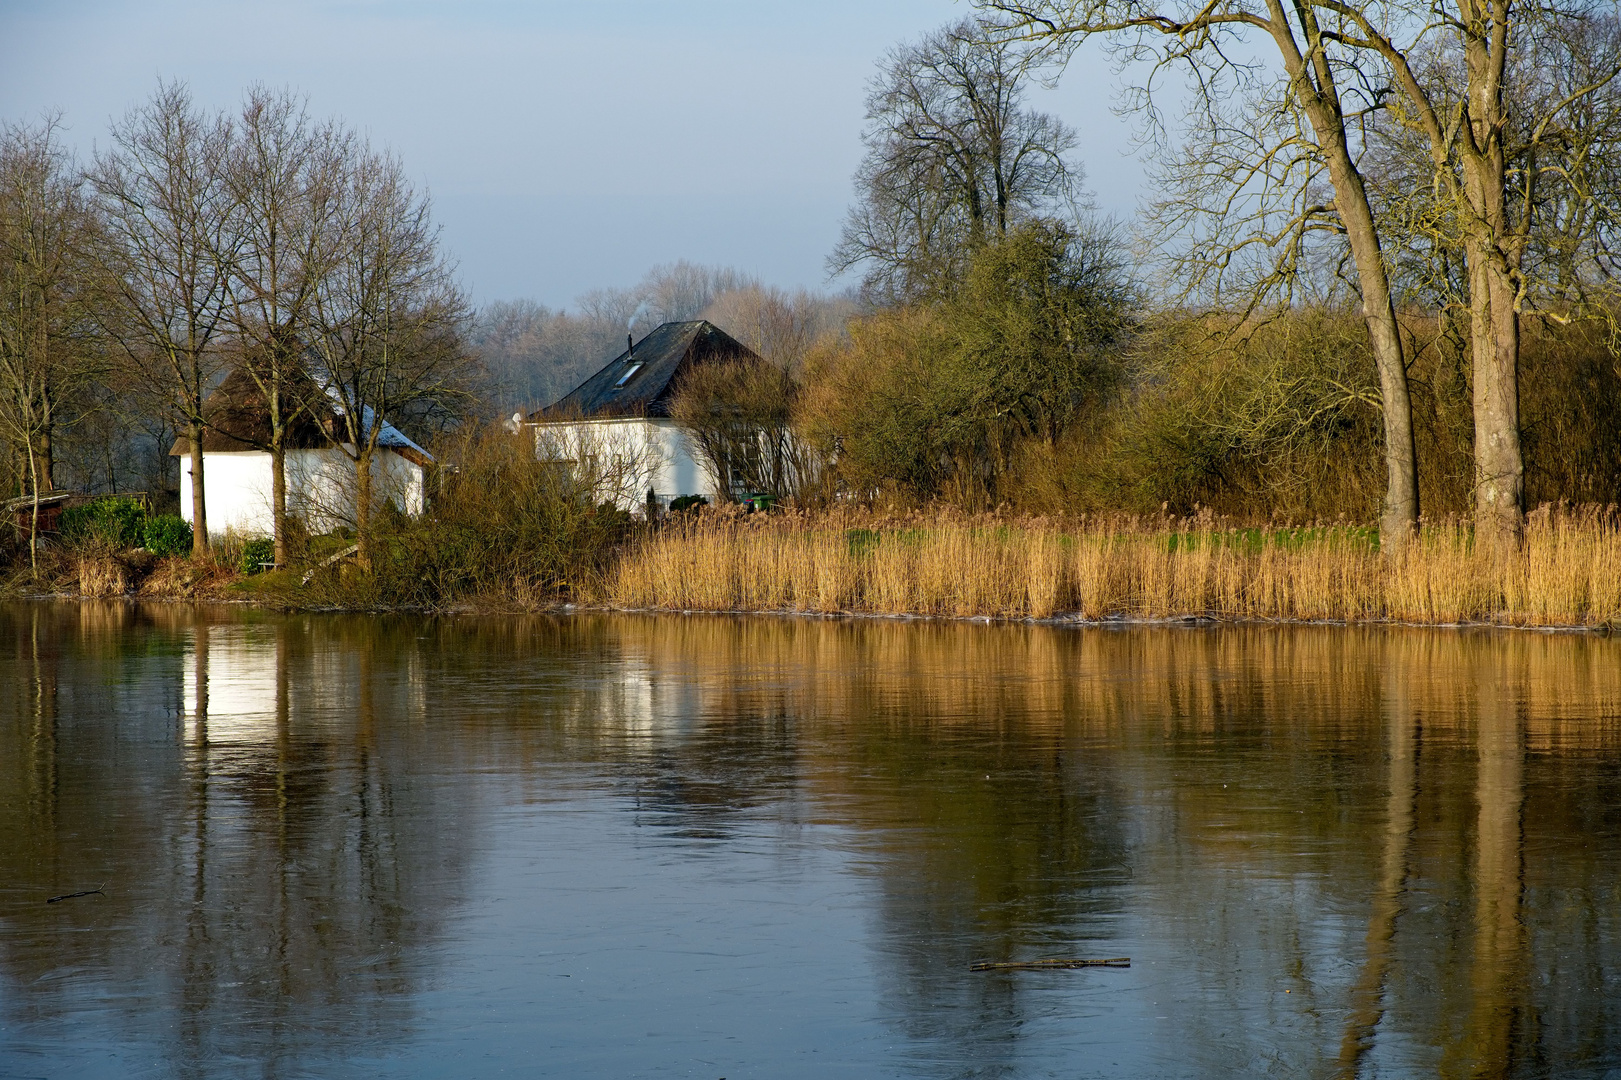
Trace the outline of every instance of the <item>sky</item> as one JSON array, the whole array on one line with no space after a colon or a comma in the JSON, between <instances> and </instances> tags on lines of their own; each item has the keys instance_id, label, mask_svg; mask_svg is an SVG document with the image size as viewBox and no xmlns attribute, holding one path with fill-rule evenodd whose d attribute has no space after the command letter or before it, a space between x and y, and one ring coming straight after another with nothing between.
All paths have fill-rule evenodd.
<instances>
[{"instance_id":1,"label":"sky","mask_svg":"<svg viewBox=\"0 0 1621 1080\"><path fill-rule=\"evenodd\" d=\"M837 289L824 268L852 197L851 176L860 158L866 85L887 49L972 12L953 0L620 0L616 3L501 0L282 0L245 3L228 0L0 0L0 120L34 120L50 109L63 112L69 144L83 156L105 141L108 122L149 97L160 79L182 79L204 107L231 109L254 82L301 91L317 116L336 116L400 155L412 177L430 193L444 242L474 303L523 298L562 308L587 289L634 284L651 266L681 259L738 269L785 288ZM1133 154L1132 123L1111 111L1121 80L1102 59L1082 53L1052 90L1036 88L1030 102L1074 126L1096 206L1104 213L1130 218L1144 186L1143 163Z\"/></svg>"}]
</instances>

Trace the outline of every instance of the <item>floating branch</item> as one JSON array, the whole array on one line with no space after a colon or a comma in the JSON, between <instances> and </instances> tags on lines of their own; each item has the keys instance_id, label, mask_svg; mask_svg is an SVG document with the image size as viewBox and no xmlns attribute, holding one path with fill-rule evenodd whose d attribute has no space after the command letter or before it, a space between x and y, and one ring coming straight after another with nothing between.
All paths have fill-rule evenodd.
<instances>
[{"instance_id":1,"label":"floating branch","mask_svg":"<svg viewBox=\"0 0 1621 1080\"><path fill-rule=\"evenodd\" d=\"M51 897L46 900L46 903L55 903L60 901L92 895L104 894L105 881L103 884L94 889L80 891Z\"/></svg>"},{"instance_id":2,"label":"floating branch","mask_svg":"<svg viewBox=\"0 0 1621 1080\"><path fill-rule=\"evenodd\" d=\"M1107 959L1044 959L1029 961L991 962L976 962L971 965L970 971L1069 969L1092 967L1102 967L1125 968L1130 967L1130 958L1109 958Z\"/></svg>"}]
</instances>

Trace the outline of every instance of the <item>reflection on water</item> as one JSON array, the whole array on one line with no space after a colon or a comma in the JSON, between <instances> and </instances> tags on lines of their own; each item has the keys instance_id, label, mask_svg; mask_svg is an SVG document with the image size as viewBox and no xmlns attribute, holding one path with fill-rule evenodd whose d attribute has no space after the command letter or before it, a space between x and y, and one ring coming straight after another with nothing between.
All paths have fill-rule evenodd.
<instances>
[{"instance_id":1,"label":"reflection on water","mask_svg":"<svg viewBox=\"0 0 1621 1080\"><path fill-rule=\"evenodd\" d=\"M38 1056L40 1068L73 1045L82 1024L108 1027L108 1039L132 1048L117 1070L155 1053L188 1075L215 1075L228 1063L262 1062L273 1075L282 1061L329 1054L334 1040L392 1040L404 1032L423 960L418 954L450 904L462 854L440 844L432 815L476 816L476 808L453 789L417 785L402 769L400 737L422 704L407 681L364 679L365 656L347 656L357 670L337 672L304 627L288 622L254 625L184 625L173 611L137 618L127 607L53 609L42 605L7 611L0 791L0 875L5 879L3 940L8 1009L39 1034L6 1050ZM105 882L107 895L45 907L43 897ZM378 713L389 715L389 733L378 736Z\"/></svg>"},{"instance_id":2,"label":"reflection on water","mask_svg":"<svg viewBox=\"0 0 1621 1080\"><path fill-rule=\"evenodd\" d=\"M0 609L0 1075L65 1075L715 1075L1605 1076L1621 1067L1621 644L1600 637L1329 628L1113 629L730 618L386 619L22 603ZM1130 971L968 973L974 959L1132 955ZM46 905L44 899L107 882L106 894Z\"/></svg>"}]
</instances>

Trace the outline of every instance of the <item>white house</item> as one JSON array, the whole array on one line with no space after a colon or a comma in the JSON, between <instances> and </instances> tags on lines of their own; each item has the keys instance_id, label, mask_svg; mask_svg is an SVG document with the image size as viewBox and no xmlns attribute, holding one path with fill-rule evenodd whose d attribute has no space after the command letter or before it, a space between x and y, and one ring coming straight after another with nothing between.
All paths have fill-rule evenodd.
<instances>
[{"instance_id":1,"label":"white house","mask_svg":"<svg viewBox=\"0 0 1621 1080\"><path fill-rule=\"evenodd\" d=\"M271 457L265 446L269 439L268 413L258 386L244 370L236 369L204 402L204 415L210 424L203 437L205 511L209 533L215 535L229 531L243 536L266 536L274 534ZM286 483L288 512L302 517L312 533L323 533L353 522L356 490L355 462L334 442L342 430L337 409L310 383L301 397L310 403L292 422L286 438ZM378 506L391 499L406 514L419 515L424 508L425 471L434 459L421 447L385 421L372 464L373 493ZM187 522L192 520L192 465L189 440L180 438L170 452L181 459L180 508Z\"/></svg>"},{"instance_id":2,"label":"white house","mask_svg":"<svg viewBox=\"0 0 1621 1080\"><path fill-rule=\"evenodd\" d=\"M639 509L651 503L666 508L675 497L698 495L717 503L725 499L718 480L681 427L670 416L670 401L682 378L694 365L721 360L761 360L754 352L706 320L665 323L634 344L556 403L523 417L514 417L521 431L532 432L538 453L543 459L577 461L594 459L599 471L613 480L613 496L625 509Z\"/></svg>"}]
</instances>

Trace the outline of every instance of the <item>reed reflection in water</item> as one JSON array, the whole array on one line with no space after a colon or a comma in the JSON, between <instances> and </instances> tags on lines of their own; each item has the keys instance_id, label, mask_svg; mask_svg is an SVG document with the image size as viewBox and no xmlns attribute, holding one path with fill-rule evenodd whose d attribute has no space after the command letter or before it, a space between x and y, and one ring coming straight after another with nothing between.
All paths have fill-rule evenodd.
<instances>
[{"instance_id":1,"label":"reed reflection in water","mask_svg":"<svg viewBox=\"0 0 1621 1080\"><path fill-rule=\"evenodd\" d=\"M374 618L23 603L0 611L0 1074L99 1075L698 1075L1605 1076L1621 1066L1621 643L1589 636L1296 627L1098 629L722 617ZM1130 954L1130 971L972 973L973 960ZM108 880L107 894L47 905L43 899Z\"/></svg>"}]
</instances>

